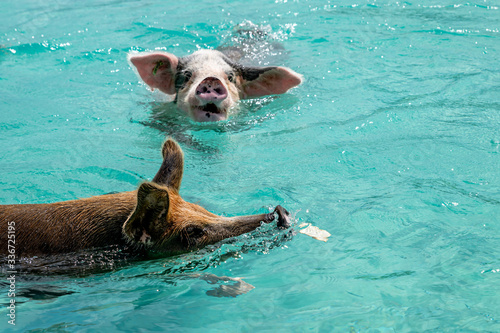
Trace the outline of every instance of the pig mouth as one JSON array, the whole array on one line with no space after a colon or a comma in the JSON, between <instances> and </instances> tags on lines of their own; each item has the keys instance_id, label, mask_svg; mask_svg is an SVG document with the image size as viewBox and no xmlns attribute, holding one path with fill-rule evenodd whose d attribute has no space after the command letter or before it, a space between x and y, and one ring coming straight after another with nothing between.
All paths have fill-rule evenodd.
<instances>
[{"instance_id":1,"label":"pig mouth","mask_svg":"<svg viewBox=\"0 0 500 333\"><path fill-rule=\"evenodd\" d=\"M227 115L226 109L220 107L215 104L210 102L204 105L195 106L194 109L196 111L194 115L196 120L204 122L209 122L222 120L226 119Z\"/></svg>"},{"instance_id":2,"label":"pig mouth","mask_svg":"<svg viewBox=\"0 0 500 333\"><path fill-rule=\"evenodd\" d=\"M207 104L201 107L201 111L212 113L222 113L222 110L217 107L214 103L207 103Z\"/></svg>"}]
</instances>

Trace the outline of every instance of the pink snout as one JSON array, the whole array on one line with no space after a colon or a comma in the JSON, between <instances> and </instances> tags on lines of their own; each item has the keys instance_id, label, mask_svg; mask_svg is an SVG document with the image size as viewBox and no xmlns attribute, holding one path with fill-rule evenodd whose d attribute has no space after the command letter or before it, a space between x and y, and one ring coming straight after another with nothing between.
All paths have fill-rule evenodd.
<instances>
[{"instance_id":1,"label":"pink snout","mask_svg":"<svg viewBox=\"0 0 500 333\"><path fill-rule=\"evenodd\" d=\"M228 95L226 89L220 80L214 77L208 77L201 82L196 89L196 94L199 99L205 102L212 102L221 101L225 99Z\"/></svg>"}]
</instances>

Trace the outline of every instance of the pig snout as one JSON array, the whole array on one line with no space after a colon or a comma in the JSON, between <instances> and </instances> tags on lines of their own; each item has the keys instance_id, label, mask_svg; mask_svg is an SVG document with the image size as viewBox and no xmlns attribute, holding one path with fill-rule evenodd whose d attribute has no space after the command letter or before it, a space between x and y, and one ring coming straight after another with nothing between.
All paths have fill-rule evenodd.
<instances>
[{"instance_id":1,"label":"pig snout","mask_svg":"<svg viewBox=\"0 0 500 333\"><path fill-rule=\"evenodd\" d=\"M278 215L278 222L277 224L278 228L283 229L289 228L291 225L289 212L284 208L282 206L278 205L275 209L273 213L277 213Z\"/></svg>"},{"instance_id":2,"label":"pig snout","mask_svg":"<svg viewBox=\"0 0 500 333\"><path fill-rule=\"evenodd\" d=\"M213 102L219 102L224 100L228 95L227 90L224 86L220 80L214 77L208 77L201 82L196 89L196 94L199 100L206 103Z\"/></svg>"}]
</instances>

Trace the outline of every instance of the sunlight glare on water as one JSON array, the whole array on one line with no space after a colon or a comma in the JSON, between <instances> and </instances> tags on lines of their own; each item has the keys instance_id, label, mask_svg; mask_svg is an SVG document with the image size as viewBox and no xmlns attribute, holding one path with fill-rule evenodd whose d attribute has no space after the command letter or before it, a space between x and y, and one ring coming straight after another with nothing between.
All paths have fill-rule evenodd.
<instances>
[{"instance_id":1,"label":"sunlight glare on water","mask_svg":"<svg viewBox=\"0 0 500 333\"><path fill-rule=\"evenodd\" d=\"M137 331L216 332L224 331L337 332L500 332L499 244L500 234L500 77L499 56L500 3L492 1L468 3L449 0L434 4L426 1L233 1L226 3L142 1L61 1L6 1L0 4L0 171L0 204L48 203L134 189L141 181L153 178L161 162L160 146L167 135L177 139L185 153L185 169L181 193L187 201L199 203L214 213L228 215L263 213L280 203L294 215L292 231L280 231L268 225L254 232L178 257L117 264L113 253L85 253L78 259L53 259L38 270L19 275L15 327L8 325L5 306L0 311L0 327L18 331ZM199 49L243 42L234 35L237 26L249 27L254 24L267 33L262 44L249 50L255 64L287 66L304 75L304 84L286 94L243 101L230 120L215 124L196 124L140 82L125 58L129 51L164 50L182 57ZM298 232L305 222L331 233L326 243ZM0 299L7 305L7 282L2 278ZM64 274L39 273L52 267L64 268ZM75 260L84 266L71 268Z\"/></svg>"}]
</instances>

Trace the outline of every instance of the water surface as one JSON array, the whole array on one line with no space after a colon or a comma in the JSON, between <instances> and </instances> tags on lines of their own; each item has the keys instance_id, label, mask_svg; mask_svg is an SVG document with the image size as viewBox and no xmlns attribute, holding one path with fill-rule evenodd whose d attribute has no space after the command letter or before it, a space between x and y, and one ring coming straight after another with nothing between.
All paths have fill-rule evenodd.
<instances>
[{"instance_id":1,"label":"water surface","mask_svg":"<svg viewBox=\"0 0 500 333\"><path fill-rule=\"evenodd\" d=\"M166 136L177 138L185 152L185 171L181 193L187 201L197 202L219 215L253 214L281 203L295 216L293 228L297 232L301 223L310 223L333 234L326 243L298 233L291 238L269 227L189 255L117 265L100 253L90 254L85 261L93 269L58 275L30 273L19 276L15 328L7 324L5 307L0 310L0 327L22 331L54 332L133 331L218 332L222 331L341 332L500 332L500 224L500 102L499 31L500 3L493 1L470 3L447 0L438 3L385 1L234 1L222 3L143 1L59 1L19 1L0 4L0 172L0 204L46 203L134 189L141 181L152 179L161 162L160 147ZM183 56L201 48L214 48L229 41L236 25L249 21L268 29L270 41L286 50L274 60L262 49L261 64L285 65L304 75L304 85L284 95L242 102L240 112L226 122L210 125L196 124L164 103L164 97L151 92L138 80L126 60L127 52L159 49ZM235 286L235 281L214 280L211 276L241 278L255 288L236 297L219 297L224 286ZM6 282L1 282L2 305L8 302Z\"/></svg>"}]
</instances>

